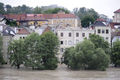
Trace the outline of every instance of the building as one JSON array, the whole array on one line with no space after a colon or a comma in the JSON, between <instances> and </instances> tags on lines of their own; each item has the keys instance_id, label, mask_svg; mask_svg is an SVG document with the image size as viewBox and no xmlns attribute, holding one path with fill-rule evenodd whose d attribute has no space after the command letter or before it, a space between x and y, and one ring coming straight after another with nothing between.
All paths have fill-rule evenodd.
<instances>
[{"instance_id":1,"label":"building","mask_svg":"<svg viewBox=\"0 0 120 80\"><path fill-rule=\"evenodd\" d=\"M94 34L94 30L90 29L82 29L78 27L77 28L71 27L72 28L68 27L66 28L57 28L55 31L55 32L58 37L60 41L60 53L63 53L66 47L67 48L73 46L75 46L77 43L82 42L86 37L88 39L90 34Z\"/></svg>"},{"instance_id":2,"label":"building","mask_svg":"<svg viewBox=\"0 0 120 80\"><path fill-rule=\"evenodd\" d=\"M41 26L46 24L54 26L58 26L61 25L65 27L68 26L74 27L72 26L77 27L78 25L78 19L75 15L70 13L71 14L67 14L64 12L60 12L56 14L11 14L3 15L8 19L16 20L18 25L27 26L25 25L30 26L32 25L37 26Z\"/></svg>"},{"instance_id":3,"label":"building","mask_svg":"<svg viewBox=\"0 0 120 80\"><path fill-rule=\"evenodd\" d=\"M20 27L22 28L15 28L14 30L16 34L15 34L13 38L15 40L24 39L31 33L24 27Z\"/></svg>"},{"instance_id":4,"label":"building","mask_svg":"<svg viewBox=\"0 0 120 80\"><path fill-rule=\"evenodd\" d=\"M15 34L14 30L10 27L8 26L9 27L4 27L2 34L3 38L3 57L6 63L7 62L8 62L9 57L7 53L8 53L8 46L10 41L12 41Z\"/></svg>"},{"instance_id":5,"label":"building","mask_svg":"<svg viewBox=\"0 0 120 80\"><path fill-rule=\"evenodd\" d=\"M114 12L113 21L115 23L120 23L120 9L119 9Z\"/></svg>"},{"instance_id":6,"label":"building","mask_svg":"<svg viewBox=\"0 0 120 80\"><path fill-rule=\"evenodd\" d=\"M95 20L94 24L91 25L94 30L95 30L95 34L98 35L99 35L105 39L103 40L109 41L107 42L111 43L111 28L106 22L106 21L100 19L96 21Z\"/></svg>"}]
</instances>

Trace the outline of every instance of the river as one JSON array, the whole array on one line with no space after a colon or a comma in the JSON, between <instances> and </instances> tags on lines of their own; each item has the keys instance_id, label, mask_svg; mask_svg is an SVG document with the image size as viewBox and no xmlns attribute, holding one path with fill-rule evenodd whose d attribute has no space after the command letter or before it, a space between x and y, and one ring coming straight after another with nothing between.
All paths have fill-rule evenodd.
<instances>
[{"instance_id":1,"label":"river","mask_svg":"<svg viewBox=\"0 0 120 80\"><path fill-rule=\"evenodd\" d=\"M55 70L43 70L39 71L41 70L36 71L38 70L23 69L19 69L19 70L9 67L0 68L0 80L120 80L120 68L109 68L105 71L101 71L85 70L81 70L77 71L69 70L68 67L67 69L65 65L59 65L59 67Z\"/></svg>"}]
</instances>

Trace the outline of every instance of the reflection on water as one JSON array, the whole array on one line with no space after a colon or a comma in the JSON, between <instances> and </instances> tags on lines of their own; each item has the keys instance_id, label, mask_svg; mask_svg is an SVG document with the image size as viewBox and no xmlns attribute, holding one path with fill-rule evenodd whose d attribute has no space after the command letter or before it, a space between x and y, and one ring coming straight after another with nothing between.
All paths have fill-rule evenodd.
<instances>
[{"instance_id":1,"label":"reflection on water","mask_svg":"<svg viewBox=\"0 0 120 80\"><path fill-rule=\"evenodd\" d=\"M59 65L59 67L55 70L44 70L40 71L32 70L21 69L19 70L7 67L5 68L0 68L0 80L120 80L120 68L108 68L107 71L82 71L84 70L76 71L69 70L64 66L66 65Z\"/></svg>"}]
</instances>

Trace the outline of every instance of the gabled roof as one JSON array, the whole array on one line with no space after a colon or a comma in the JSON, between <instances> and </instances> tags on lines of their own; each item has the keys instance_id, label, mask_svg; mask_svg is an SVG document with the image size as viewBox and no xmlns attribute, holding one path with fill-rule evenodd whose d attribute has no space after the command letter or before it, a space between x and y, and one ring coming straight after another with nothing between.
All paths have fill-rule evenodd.
<instances>
[{"instance_id":1,"label":"gabled roof","mask_svg":"<svg viewBox=\"0 0 120 80\"><path fill-rule=\"evenodd\" d=\"M120 13L120 9L119 9L114 12L115 13Z\"/></svg>"},{"instance_id":2,"label":"gabled roof","mask_svg":"<svg viewBox=\"0 0 120 80\"><path fill-rule=\"evenodd\" d=\"M30 34L30 33L27 29L23 28L17 28L17 34Z\"/></svg>"},{"instance_id":3,"label":"gabled roof","mask_svg":"<svg viewBox=\"0 0 120 80\"><path fill-rule=\"evenodd\" d=\"M6 27L3 31L2 34L3 32L3 36L14 36L15 35L15 31L11 28L10 27Z\"/></svg>"},{"instance_id":4,"label":"gabled roof","mask_svg":"<svg viewBox=\"0 0 120 80\"><path fill-rule=\"evenodd\" d=\"M95 21L95 23L91 25L94 26L96 27L97 26L106 26L106 22L100 21Z\"/></svg>"}]
</instances>

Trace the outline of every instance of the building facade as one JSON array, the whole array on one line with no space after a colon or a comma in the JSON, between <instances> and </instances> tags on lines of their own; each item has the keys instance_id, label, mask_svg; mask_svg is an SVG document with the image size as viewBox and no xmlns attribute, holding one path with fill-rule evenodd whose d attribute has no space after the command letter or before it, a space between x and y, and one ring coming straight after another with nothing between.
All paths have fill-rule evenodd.
<instances>
[{"instance_id":1,"label":"building facade","mask_svg":"<svg viewBox=\"0 0 120 80\"><path fill-rule=\"evenodd\" d=\"M69 28L57 28L55 32L58 37L60 41L60 53L63 53L66 47L67 48L68 48L76 45L77 43L82 42L86 37L88 39L90 34L94 34L94 30L90 29L82 29L78 27L79 28L70 27L72 28L67 27Z\"/></svg>"},{"instance_id":2,"label":"building facade","mask_svg":"<svg viewBox=\"0 0 120 80\"><path fill-rule=\"evenodd\" d=\"M119 9L115 11L114 14L113 18L113 22L118 23L120 23L120 9Z\"/></svg>"}]
</instances>

